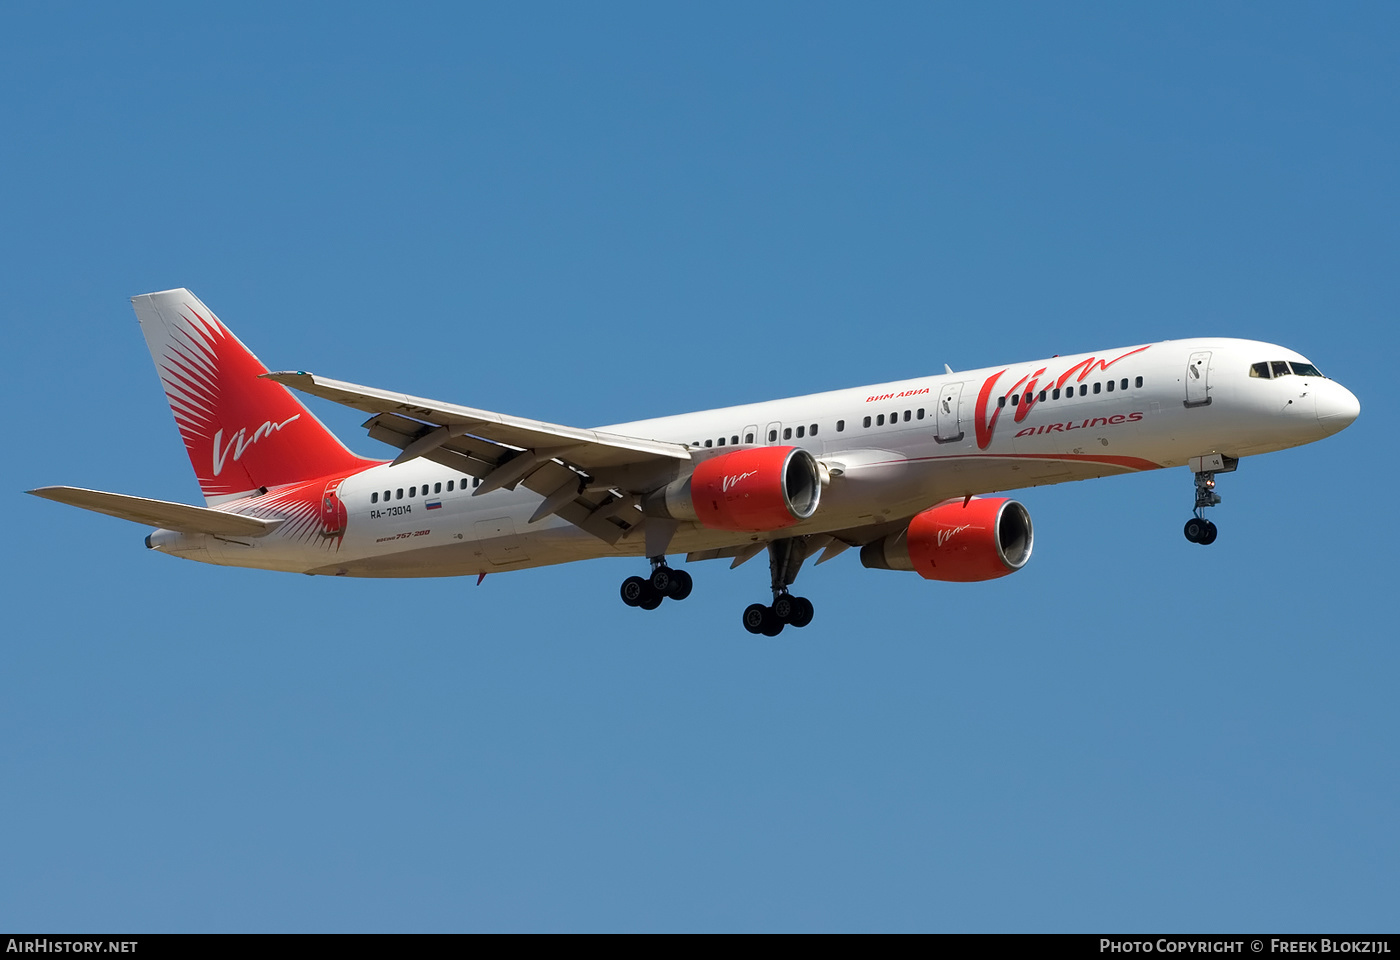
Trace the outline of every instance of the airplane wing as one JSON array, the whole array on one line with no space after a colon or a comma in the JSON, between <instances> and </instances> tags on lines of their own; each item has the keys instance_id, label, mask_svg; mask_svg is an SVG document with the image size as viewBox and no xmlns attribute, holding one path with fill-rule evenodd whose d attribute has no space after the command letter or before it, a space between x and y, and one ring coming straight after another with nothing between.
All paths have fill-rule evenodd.
<instances>
[{"instance_id":1,"label":"airplane wing","mask_svg":"<svg viewBox=\"0 0 1400 960\"><path fill-rule=\"evenodd\" d=\"M863 546L904 528L912 517L893 521L888 521L819 534L812 534L799 537L802 560L821 554L815 563L820 564L832 559L851 548ZM769 544L765 541L691 552L686 555L687 563L715 559L731 559L731 569L736 568L761 553Z\"/></svg>"},{"instance_id":2,"label":"airplane wing","mask_svg":"<svg viewBox=\"0 0 1400 960\"><path fill-rule=\"evenodd\" d=\"M639 496L673 479L692 458L686 445L552 424L338 381L299 371L268 373L264 377L296 390L373 414L364 425L372 437L401 449L397 464L420 456L480 479L472 494L477 495L520 484L546 498L530 522L555 514L612 544L643 522Z\"/></svg>"},{"instance_id":3,"label":"airplane wing","mask_svg":"<svg viewBox=\"0 0 1400 960\"><path fill-rule=\"evenodd\" d=\"M201 533L223 536L261 537L269 533L281 524L280 520L264 520L225 512L209 508L113 493L65 486L54 486L25 491L31 495L142 524L188 533Z\"/></svg>"}]
</instances>

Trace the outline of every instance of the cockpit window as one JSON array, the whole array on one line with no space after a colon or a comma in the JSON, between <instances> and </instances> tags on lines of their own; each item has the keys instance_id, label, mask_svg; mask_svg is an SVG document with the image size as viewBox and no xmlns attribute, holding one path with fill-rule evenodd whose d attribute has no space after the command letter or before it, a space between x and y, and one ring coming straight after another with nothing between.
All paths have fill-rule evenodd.
<instances>
[{"instance_id":1,"label":"cockpit window","mask_svg":"<svg viewBox=\"0 0 1400 960\"><path fill-rule=\"evenodd\" d=\"M1324 378L1320 372L1314 365L1304 362L1271 361L1251 364L1250 376L1254 378L1262 378L1266 379L1277 378L1293 374L1301 376Z\"/></svg>"}]
</instances>

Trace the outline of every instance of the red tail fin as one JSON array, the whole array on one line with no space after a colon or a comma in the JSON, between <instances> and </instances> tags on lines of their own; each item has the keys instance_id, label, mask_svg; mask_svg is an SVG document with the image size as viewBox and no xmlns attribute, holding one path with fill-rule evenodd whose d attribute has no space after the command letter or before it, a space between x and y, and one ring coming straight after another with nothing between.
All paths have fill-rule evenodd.
<instances>
[{"instance_id":1,"label":"red tail fin","mask_svg":"<svg viewBox=\"0 0 1400 960\"><path fill-rule=\"evenodd\" d=\"M269 371L188 289L178 289L135 297L131 299L206 501L214 503L248 495L258 490L335 474L347 475L376 464L352 453L284 387L258 377Z\"/></svg>"}]
</instances>

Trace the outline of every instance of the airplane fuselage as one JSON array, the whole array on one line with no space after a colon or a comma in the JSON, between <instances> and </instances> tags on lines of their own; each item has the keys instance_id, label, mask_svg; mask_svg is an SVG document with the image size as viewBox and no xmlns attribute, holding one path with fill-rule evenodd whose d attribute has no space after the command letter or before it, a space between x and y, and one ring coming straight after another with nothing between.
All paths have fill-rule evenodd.
<instances>
[{"instance_id":1,"label":"airplane fuselage","mask_svg":"<svg viewBox=\"0 0 1400 960\"><path fill-rule=\"evenodd\" d=\"M933 376L602 427L608 433L686 444L697 461L752 446L801 446L820 462L823 484L819 508L811 518L776 532L738 533L680 523L665 552L697 554L788 537L862 529L873 537L944 499L1176 466L1213 453L1237 459L1307 443L1335 433L1354 420L1359 406L1349 390L1315 372L1300 354L1277 345L1231 338L1170 341ZM481 574L604 556L645 556L643 536L625 536L610 545L554 514L531 522L543 499L523 486L477 494L479 480L423 458L397 464L380 463L353 474L223 503L220 510L291 519L266 537L248 538L157 531L147 542L164 552L205 562L325 575L415 577ZM250 433L214 444L227 461L281 425ZM1302 369L1273 375L1268 365L1279 361Z\"/></svg>"}]
</instances>

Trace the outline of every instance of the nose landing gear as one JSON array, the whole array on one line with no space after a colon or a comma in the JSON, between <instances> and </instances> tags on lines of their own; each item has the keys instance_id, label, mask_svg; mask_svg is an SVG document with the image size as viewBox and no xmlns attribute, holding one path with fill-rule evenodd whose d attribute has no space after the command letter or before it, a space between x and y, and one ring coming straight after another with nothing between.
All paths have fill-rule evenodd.
<instances>
[{"instance_id":1,"label":"nose landing gear","mask_svg":"<svg viewBox=\"0 0 1400 960\"><path fill-rule=\"evenodd\" d=\"M622 601L629 606L650 610L658 608L664 599L683 600L689 596L693 588L693 579L688 572L667 566L664 555L650 558L653 567L651 575L647 578L632 576L623 581L620 590Z\"/></svg>"},{"instance_id":2,"label":"nose landing gear","mask_svg":"<svg viewBox=\"0 0 1400 960\"><path fill-rule=\"evenodd\" d=\"M1217 454L1203 457L1192 458L1190 465L1194 475L1195 493L1194 517L1186 522L1183 533L1188 541L1208 546L1216 540L1218 532L1216 525L1204 517L1205 509L1221 504L1222 499L1215 491L1217 473L1232 472L1237 468L1238 459Z\"/></svg>"},{"instance_id":3,"label":"nose landing gear","mask_svg":"<svg viewBox=\"0 0 1400 960\"><path fill-rule=\"evenodd\" d=\"M752 604L745 609L742 620L746 630L753 634L776 636L789 624L799 629L809 624L814 617L814 607L810 600L790 594L788 588L794 581L806 556L806 538L787 538L769 543L771 585L773 600L772 605Z\"/></svg>"},{"instance_id":4,"label":"nose landing gear","mask_svg":"<svg viewBox=\"0 0 1400 960\"><path fill-rule=\"evenodd\" d=\"M1194 517L1185 524L1184 535L1191 542L1206 545L1214 542L1218 533L1216 525L1209 521L1202 518Z\"/></svg>"}]
</instances>

